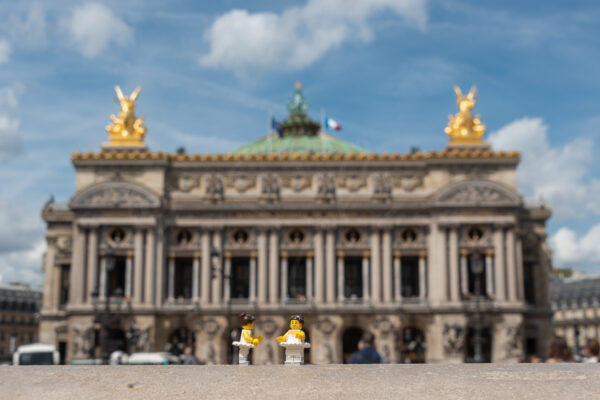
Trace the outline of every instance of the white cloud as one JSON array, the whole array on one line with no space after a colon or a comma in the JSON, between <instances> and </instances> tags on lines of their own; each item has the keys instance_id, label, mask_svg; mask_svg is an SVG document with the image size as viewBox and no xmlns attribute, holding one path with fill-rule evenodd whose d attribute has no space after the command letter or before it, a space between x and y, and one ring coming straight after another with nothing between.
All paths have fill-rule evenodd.
<instances>
[{"instance_id":1,"label":"white cloud","mask_svg":"<svg viewBox=\"0 0 600 400\"><path fill-rule=\"evenodd\" d=\"M592 265L600 263L600 246L597 245L600 243L600 224L596 224L586 233L580 237L572 230L566 227L561 228L551 237L549 241L553 251L553 263L562 267L588 267Z\"/></svg>"},{"instance_id":2,"label":"white cloud","mask_svg":"<svg viewBox=\"0 0 600 400\"><path fill-rule=\"evenodd\" d=\"M270 69L280 66L288 68L302 68L312 64L327 52L340 46L345 42L353 40L368 42L375 38L367 20L377 13L387 11L403 17L409 22L420 28L424 28L427 18L425 0L310 0L304 6L289 8L281 14L269 13L250 13L245 10L235 9L217 18L205 32L205 38L210 44L210 52L200 57L200 65L206 67L222 67L241 73L248 68Z\"/></svg>"},{"instance_id":3,"label":"white cloud","mask_svg":"<svg viewBox=\"0 0 600 400\"><path fill-rule=\"evenodd\" d=\"M9 42L5 39L0 38L0 65L8 63L10 59L11 51L11 46Z\"/></svg>"},{"instance_id":4,"label":"white cloud","mask_svg":"<svg viewBox=\"0 0 600 400\"><path fill-rule=\"evenodd\" d=\"M23 147L21 139L19 135L19 121L17 118L13 118L9 115L4 113L0 113L0 160L3 160L11 158L21 152Z\"/></svg>"},{"instance_id":5,"label":"white cloud","mask_svg":"<svg viewBox=\"0 0 600 400\"><path fill-rule=\"evenodd\" d=\"M512 122L490 135L489 140L496 150L518 150L521 154L521 161L518 171L518 181L519 189L526 198L537 200L542 198L548 202L552 208L553 214L557 219L584 218L591 213L600 215L600 205L596 204L596 200L600 194L600 181L590 177L589 166L593 159L593 142L586 139L576 138L559 148L550 146L547 136L547 127L540 118L523 118Z\"/></svg>"},{"instance_id":6,"label":"white cloud","mask_svg":"<svg viewBox=\"0 0 600 400\"><path fill-rule=\"evenodd\" d=\"M0 254L0 283L6 283L17 282L26 283L36 287L42 286L43 280L43 255L46 250L46 242L41 238L31 245L28 249L24 250Z\"/></svg>"},{"instance_id":7,"label":"white cloud","mask_svg":"<svg viewBox=\"0 0 600 400\"><path fill-rule=\"evenodd\" d=\"M121 46L125 46L133 42L134 38L133 33L133 29L120 19L107 7L98 3L88 3L83 5L75 7L70 16L62 21L62 24L69 34L71 43L87 58L93 58L108 50L109 46L113 43Z\"/></svg>"},{"instance_id":8,"label":"white cloud","mask_svg":"<svg viewBox=\"0 0 600 400\"><path fill-rule=\"evenodd\" d=\"M32 2L27 11L27 15L22 18L15 16L12 17L9 23L9 29L11 37L15 43L40 44L44 43L46 40L46 13L41 3L37 2Z\"/></svg>"}]
</instances>

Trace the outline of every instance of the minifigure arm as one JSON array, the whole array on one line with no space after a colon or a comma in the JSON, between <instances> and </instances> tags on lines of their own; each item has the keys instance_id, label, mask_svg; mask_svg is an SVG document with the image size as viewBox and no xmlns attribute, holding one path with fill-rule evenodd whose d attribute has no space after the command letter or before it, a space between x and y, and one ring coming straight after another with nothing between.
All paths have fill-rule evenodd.
<instances>
[{"instance_id":1,"label":"minifigure arm","mask_svg":"<svg viewBox=\"0 0 600 400\"><path fill-rule=\"evenodd\" d=\"M244 330L243 335L244 339L248 342L252 342L253 341L253 337L251 336L249 332L245 331Z\"/></svg>"},{"instance_id":2,"label":"minifigure arm","mask_svg":"<svg viewBox=\"0 0 600 400\"><path fill-rule=\"evenodd\" d=\"M305 340L306 335L305 334L301 329L295 336L297 336L295 337L301 340Z\"/></svg>"},{"instance_id":3,"label":"minifigure arm","mask_svg":"<svg viewBox=\"0 0 600 400\"><path fill-rule=\"evenodd\" d=\"M282 336L277 337L277 341L279 342L283 342L283 341L287 340L287 337L290 332L289 330Z\"/></svg>"}]
</instances>

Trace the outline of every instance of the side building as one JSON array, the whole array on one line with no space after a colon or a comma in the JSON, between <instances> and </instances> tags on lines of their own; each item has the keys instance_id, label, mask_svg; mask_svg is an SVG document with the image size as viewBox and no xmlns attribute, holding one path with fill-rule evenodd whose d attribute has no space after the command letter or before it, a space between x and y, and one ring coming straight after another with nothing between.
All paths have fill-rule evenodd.
<instances>
[{"instance_id":1,"label":"side building","mask_svg":"<svg viewBox=\"0 0 600 400\"><path fill-rule=\"evenodd\" d=\"M150 152L143 143L145 127L130 111L138 90L130 98L120 95L123 110L109 127L109 140L100 152L76 153L71 157L76 172L75 191L68 204L48 203L41 212L47 224L44 299L41 326L41 341L66 346L68 360L96 357L113 349L180 352L185 345L192 345L201 361L208 363L227 363L235 360L232 338L239 334L237 317L242 311L256 314L256 333L266 337L253 355L255 364L281 363L282 353L274 338L285 330L290 313L304 313L311 349L307 356L311 363L340 363L346 361L364 329L375 333L378 347L389 362L457 362L474 361L515 362L526 353L545 354L552 332L549 280L550 262L544 223L551 214L547 207L525 205L515 185L519 153L494 151L482 140L485 128L470 112L475 104L475 93L457 94L460 111L445 130L451 139L444 150L403 154L373 154L321 131L319 124L308 117L306 104L299 84L288 106L290 116L278 125L278 130L229 154L197 155Z\"/></svg>"}]
</instances>

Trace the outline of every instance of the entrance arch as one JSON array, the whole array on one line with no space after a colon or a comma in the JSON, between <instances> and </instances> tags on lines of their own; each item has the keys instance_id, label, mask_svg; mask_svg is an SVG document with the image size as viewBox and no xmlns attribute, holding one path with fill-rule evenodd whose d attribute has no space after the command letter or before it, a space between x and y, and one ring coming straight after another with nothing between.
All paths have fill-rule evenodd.
<instances>
[{"instance_id":1,"label":"entrance arch","mask_svg":"<svg viewBox=\"0 0 600 400\"><path fill-rule=\"evenodd\" d=\"M177 356L183 354L185 347L190 346L193 350L195 347L195 336L192 330L186 327L181 327L174 330L170 335L167 343L165 347L165 350Z\"/></svg>"},{"instance_id":2,"label":"entrance arch","mask_svg":"<svg viewBox=\"0 0 600 400\"><path fill-rule=\"evenodd\" d=\"M491 362L492 356L491 348L492 340L491 330L489 326L482 326L480 329L480 336L478 340L476 326L473 324L467 327L465 344L466 342L465 351L465 362L469 363L476 362L475 358L476 346L477 340L481 341L481 362L487 363Z\"/></svg>"},{"instance_id":3,"label":"entrance arch","mask_svg":"<svg viewBox=\"0 0 600 400\"><path fill-rule=\"evenodd\" d=\"M364 330L360 328L356 327L352 327L345 330L342 336L343 362L343 363L347 363L349 358L354 352L358 350L358 343L360 339L364 332Z\"/></svg>"}]
</instances>

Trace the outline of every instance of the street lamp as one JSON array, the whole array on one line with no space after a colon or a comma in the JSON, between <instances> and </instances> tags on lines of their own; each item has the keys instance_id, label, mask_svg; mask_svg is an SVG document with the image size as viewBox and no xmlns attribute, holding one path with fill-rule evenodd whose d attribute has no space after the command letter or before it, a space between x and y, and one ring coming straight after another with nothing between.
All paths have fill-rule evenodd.
<instances>
[{"instance_id":1,"label":"street lamp","mask_svg":"<svg viewBox=\"0 0 600 400\"><path fill-rule=\"evenodd\" d=\"M480 363L484 362L482 351L483 344L482 329L482 318L480 306L481 294L481 276L484 270L483 260L480 254L476 253L471 256L471 270L475 277L475 290L476 300L475 319L473 327L474 332L473 339L473 346L474 350L473 355L473 363Z\"/></svg>"}]
</instances>

